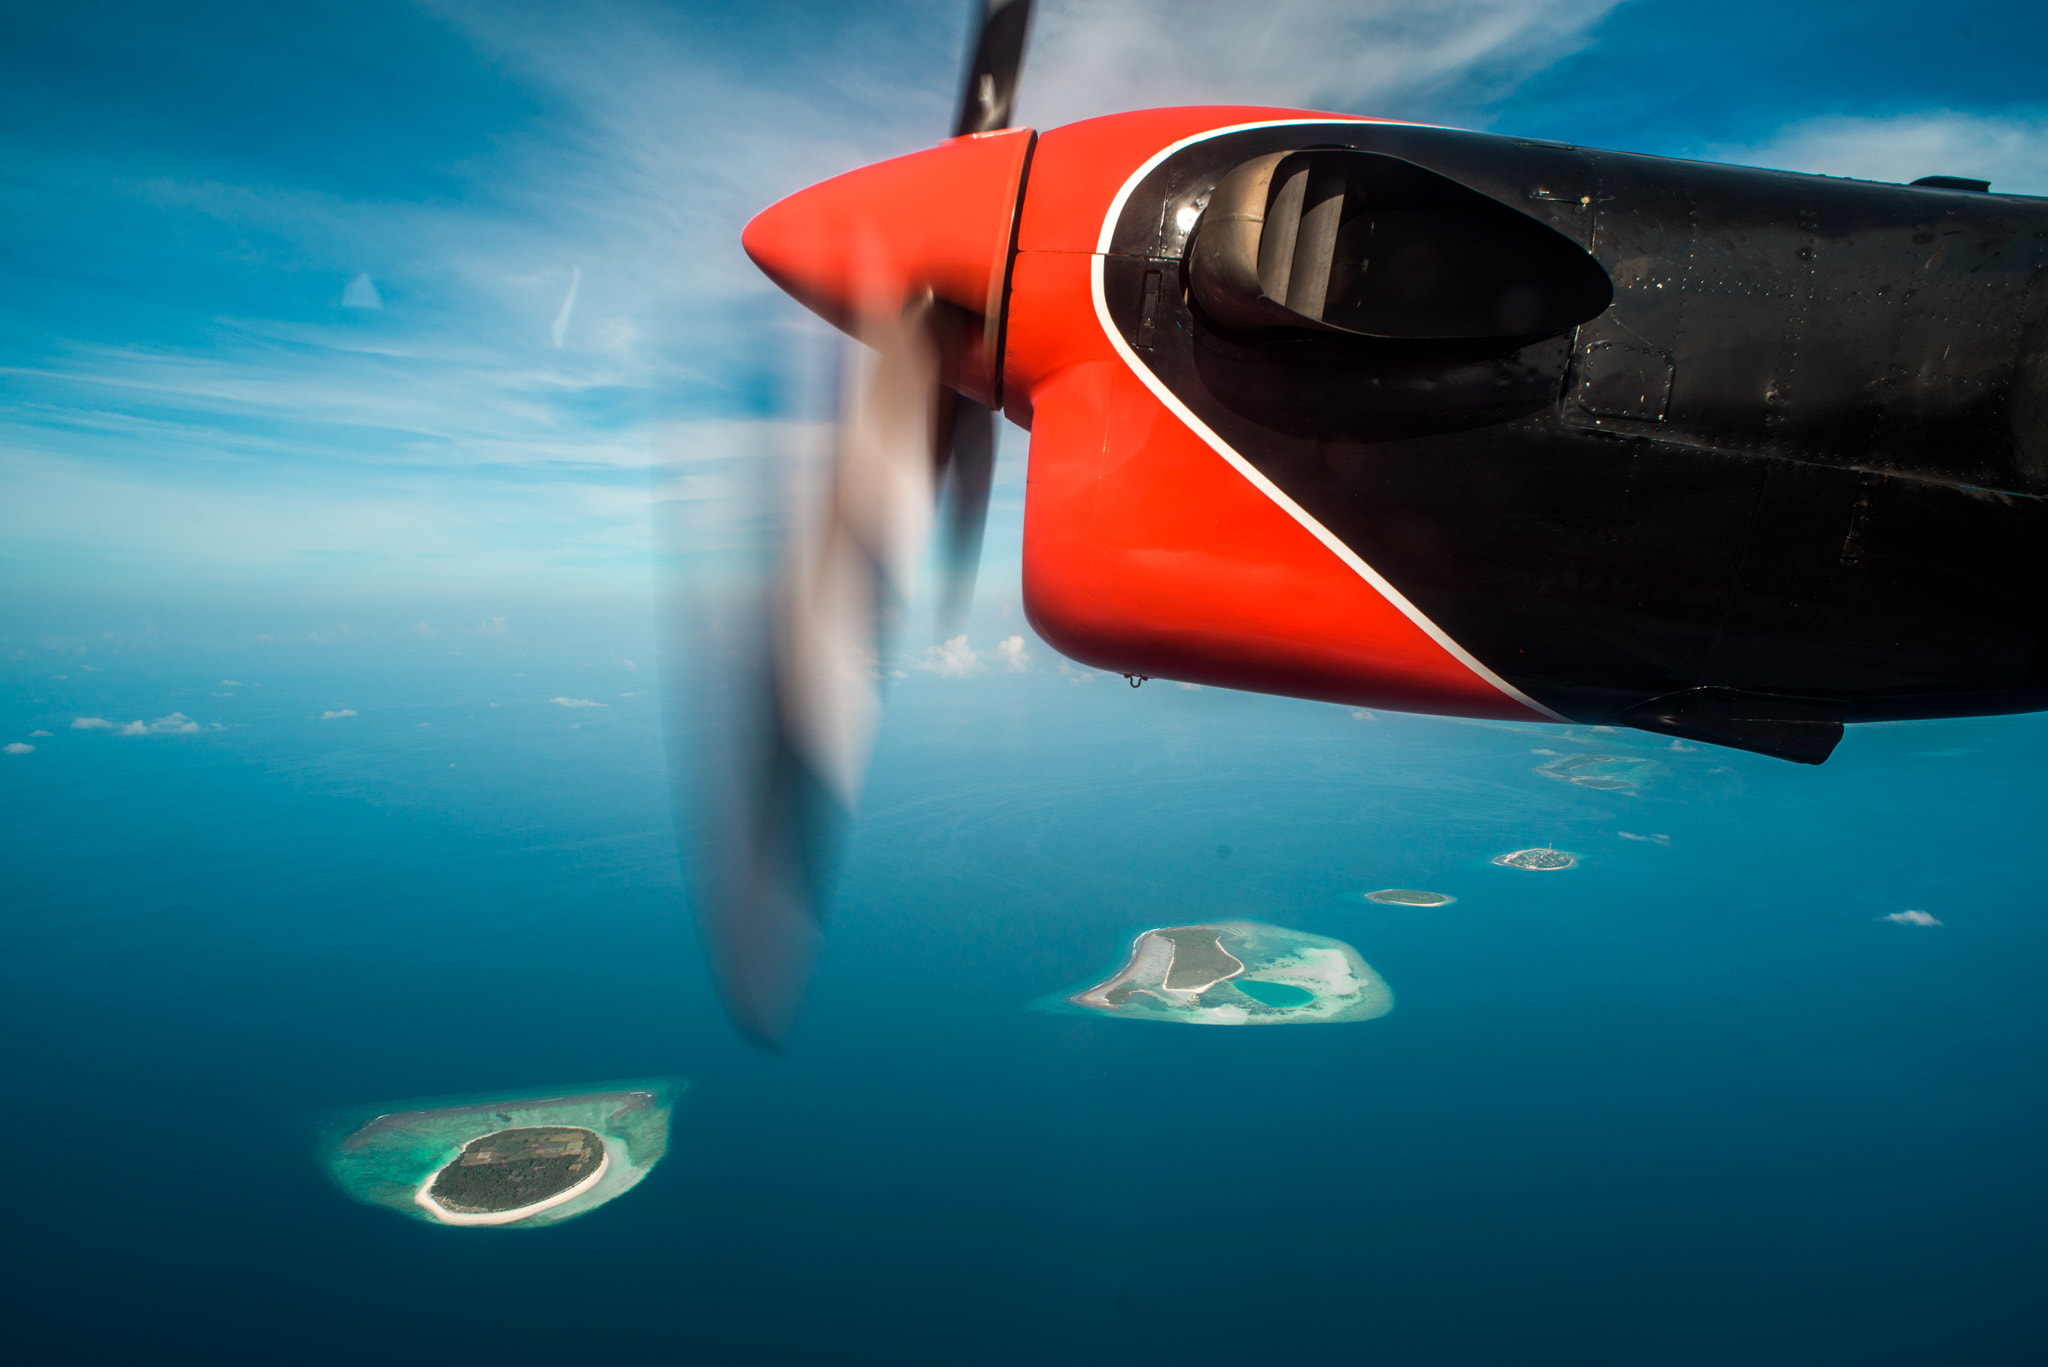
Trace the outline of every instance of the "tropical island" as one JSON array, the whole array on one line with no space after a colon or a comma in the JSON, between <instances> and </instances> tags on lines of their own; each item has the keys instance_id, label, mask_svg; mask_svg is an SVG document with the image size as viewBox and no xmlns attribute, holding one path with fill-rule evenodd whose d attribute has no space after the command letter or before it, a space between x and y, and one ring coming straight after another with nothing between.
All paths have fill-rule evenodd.
<instances>
[{"instance_id":1,"label":"tropical island","mask_svg":"<svg viewBox=\"0 0 2048 1367\"><path fill-rule=\"evenodd\" d=\"M1365 899L1382 904L1421 907L1438 907L1448 905L1458 900L1453 896L1430 891L1411 889L1389 888L1366 893Z\"/></svg>"},{"instance_id":2,"label":"tropical island","mask_svg":"<svg viewBox=\"0 0 2048 1367\"><path fill-rule=\"evenodd\" d=\"M1391 1011L1394 997L1383 980L1349 945L1335 939L1250 921L1152 928L1136 935L1124 966L1105 980L1059 999L1058 1006L1133 1018L1208 1025L1327 1023L1372 1019Z\"/></svg>"},{"instance_id":3,"label":"tropical island","mask_svg":"<svg viewBox=\"0 0 2048 1367\"><path fill-rule=\"evenodd\" d=\"M331 1176L351 1198L442 1225L531 1228L575 1218L616 1198L635 1186L666 1153L671 1109L684 1084L674 1079L647 1079L532 1095L433 1099L339 1112L325 1123L321 1155Z\"/></svg>"}]
</instances>

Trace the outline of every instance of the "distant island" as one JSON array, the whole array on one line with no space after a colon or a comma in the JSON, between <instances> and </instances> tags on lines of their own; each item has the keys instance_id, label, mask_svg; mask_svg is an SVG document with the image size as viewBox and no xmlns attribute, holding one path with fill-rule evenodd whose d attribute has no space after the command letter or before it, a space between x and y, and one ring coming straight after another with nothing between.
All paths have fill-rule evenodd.
<instances>
[{"instance_id":1,"label":"distant island","mask_svg":"<svg viewBox=\"0 0 2048 1367\"><path fill-rule=\"evenodd\" d=\"M1636 788L1664 767L1659 761L1646 757L1583 753L1562 756L1537 767L1535 773L1596 790L1624 790Z\"/></svg>"},{"instance_id":2,"label":"distant island","mask_svg":"<svg viewBox=\"0 0 2048 1367\"><path fill-rule=\"evenodd\" d=\"M1435 892L1411 889L1389 888L1363 894L1366 899L1377 903L1421 907L1438 907L1450 904L1458 900L1452 896Z\"/></svg>"},{"instance_id":3,"label":"distant island","mask_svg":"<svg viewBox=\"0 0 2048 1367\"><path fill-rule=\"evenodd\" d=\"M328 1118L321 1153L331 1176L350 1197L440 1225L530 1228L574 1218L617 1198L637 1184L666 1153L671 1109L684 1084L674 1079L649 1079L540 1094L439 1099L358 1109Z\"/></svg>"},{"instance_id":4,"label":"distant island","mask_svg":"<svg viewBox=\"0 0 2048 1367\"><path fill-rule=\"evenodd\" d=\"M1329 938L1249 921L1165 927L1142 931L1134 940L1126 964L1107 979L1060 999L1059 1006L1135 1018L1207 1025L1326 1023L1372 1019L1392 1009L1394 997L1382 979L1347 943Z\"/></svg>"},{"instance_id":5,"label":"distant island","mask_svg":"<svg viewBox=\"0 0 2048 1367\"><path fill-rule=\"evenodd\" d=\"M1546 847L1519 850L1493 857L1491 862L1497 865L1533 871L1551 871L1567 869L1576 865L1577 857L1573 854Z\"/></svg>"}]
</instances>

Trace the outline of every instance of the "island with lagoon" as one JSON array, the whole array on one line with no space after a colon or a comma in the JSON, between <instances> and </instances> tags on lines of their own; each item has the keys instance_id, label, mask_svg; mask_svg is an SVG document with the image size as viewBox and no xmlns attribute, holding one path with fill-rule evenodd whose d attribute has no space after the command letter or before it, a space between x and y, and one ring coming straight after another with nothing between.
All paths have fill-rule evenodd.
<instances>
[{"instance_id":1,"label":"island with lagoon","mask_svg":"<svg viewBox=\"0 0 2048 1367\"><path fill-rule=\"evenodd\" d=\"M533 1228L570 1220L615 1199L636 1185L666 1153L671 1110L685 1084L664 1078L556 1089L540 1093L426 1099L336 1113L324 1123L320 1155L331 1177L351 1198L440 1225Z\"/></svg>"},{"instance_id":2,"label":"island with lagoon","mask_svg":"<svg viewBox=\"0 0 2048 1367\"><path fill-rule=\"evenodd\" d=\"M1104 980L1041 1005L1139 1019L1203 1025L1246 1025L1328 1023L1369 1020L1391 1011L1394 997L1387 985L1351 946L1339 940L1257 922L1239 921L1151 928L1136 935L1124 965Z\"/></svg>"}]
</instances>

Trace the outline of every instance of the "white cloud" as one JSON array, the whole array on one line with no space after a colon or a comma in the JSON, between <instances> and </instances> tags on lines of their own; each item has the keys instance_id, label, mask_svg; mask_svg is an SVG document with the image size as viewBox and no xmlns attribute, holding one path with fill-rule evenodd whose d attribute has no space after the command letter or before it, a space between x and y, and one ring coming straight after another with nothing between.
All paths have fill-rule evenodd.
<instances>
[{"instance_id":1,"label":"white cloud","mask_svg":"<svg viewBox=\"0 0 2048 1367\"><path fill-rule=\"evenodd\" d=\"M1186 682L1176 682L1176 688L1182 691L1203 691L1203 686L1197 684Z\"/></svg>"},{"instance_id":2,"label":"white cloud","mask_svg":"<svg viewBox=\"0 0 2048 1367\"><path fill-rule=\"evenodd\" d=\"M549 700L554 704L573 709L603 707L607 705L592 700L566 697L556 697Z\"/></svg>"},{"instance_id":3,"label":"white cloud","mask_svg":"<svg viewBox=\"0 0 2048 1367\"><path fill-rule=\"evenodd\" d=\"M327 720L348 717L354 717L358 715L354 709L345 709L323 711L319 720Z\"/></svg>"},{"instance_id":4,"label":"white cloud","mask_svg":"<svg viewBox=\"0 0 2048 1367\"><path fill-rule=\"evenodd\" d=\"M619 665L628 671L637 673L639 668L635 662L629 659L622 659L616 661Z\"/></svg>"},{"instance_id":5,"label":"white cloud","mask_svg":"<svg viewBox=\"0 0 2048 1367\"><path fill-rule=\"evenodd\" d=\"M1641 835L1625 831L1618 831L1620 837L1628 840L1654 844L1666 847L1670 846L1670 836L1662 834Z\"/></svg>"},{"instance_id":6,"label":"white cloud","mask_svg":"<svg viewBox=\"0 0 2048 1367\"><path fill-rule=\"evenodd\" d=\"M1689 753L1697 752L1699 747L1695 745L1688 745L1679 740L1674 739L1668 747L1672 752Z\"/></svg>"},{"instance_id":7,"label":"white cloud","mask_svg":"<svg viewBox=\"0 0 2048 1367\"><path fill-rule=\"evenodd\" d=\"M1372 711L1363 709L1355 709L1350 712L1351 719L1362 721L1377 721L1376 715Z\"/></svg>"},{"instance_id":8,"label":"white cloud","mask_svg":"<svg viewBox=\"0 0 2048 1367\"><path fill-rule=\"evenodd\" d=\"M1021 635L1012 635L1001 640L996 647L996 653L1003 666L1010 672L1028 672L1030 668L1030 653Z\"/></svg>"},{"instance_id":9,"label":"white cloud","mask_svg":"<svg viewBox=\"0 0 2048 1367\"><path fill-rule=\"evenodd\" d=\"M32 737L45 738L50 737L52 733L44 729L36 729L30 733Z\"/></svg>"},{"instance_id":10,"label":"white cloud","mask_svg":"<svg viewBox=\"0 0 2048 1367\"><path fill-rule=\"evenodd\" d=\"M1072 685L1093 685L1099 676L1098 672L1076 667L1070 662L1063 659L1057 662L1058 673Z\"/></svg>"},{"instance_id":11,"label":"white cloud","mask_svg":"<svg viewBox=\"0 0 2048 1367\"><path fill-rule=\"evenodd\" d=\"M497 636L506 634L506 619L501 616L480 621L478 625L474 630L475 634L490 636Z\"/></svg>"},{"instance_id":12,"label":"white cloud","mask_svg":"<svg viewBox=\"0 0 2048 1367\"><path fill-rule=\"evenodd\" d=\"M380 310L384 307L382 299L369 273L361 273L348 282L342 294L341 302L342 308L353 309Z\"/></svg>"},{"instance_id":13,"label":"white cloud","mask_svg":"<svg viewBox=\"0 0 2048 1367\"><path fill-rule=\"evenodd\" d=\"M220 681L221 687L242 687L241 682L230 679L224 679Z\"/></svg>"},{"instance_id":14,"label":"white cloud","mask_svg":"<svg viewBox=\"0 0 2048 1367\"><path fill-rule=\"evenodd\" d=\"M174 712L153 720L146 727L147 732L156 734L195 733L201 729L198 724L181 712ZM135 734L139 733L130 728L124 728L124 734ZM140 722L132 725L139 726Z\"/></svg>"},{"instance_id":15,"label":"white cloud","mask_svg":"<svg viewBox=\"0 0 2048 1367\"><path fill-rule=\"evenodd\" d=\"M106 729L116 728L117 724L106 719L98 717L77 717L71 724L71 729L85 730Z\"/></svg>"},{"instance_id":16,"label":"white cloud","mask_svg":"<svg viewBox=\"0 0 2048 1367\"><path fill-rule=\"evenodd\" d=\"M8 754L25 754L33 752L36 747L32 745L20 742L12 742L0 748L0 752Z\"/></svg>"},{"instance_id":17,"label":"white cloud","mask_svg":"<svg viewBox=\"0 0 2048 1367\"><path fill-rule=\"evenodd\" d=\"M1937 926L1945 924L1924 910L1907 910L1876 918L1880 920L1904 925L1923 926Z\"/></svg>"},{"instance_id":18,"label":"white cloud","mask_svg":"<svg viewBox=\"0 0 2048 1367\"><path fill-rule=\"evenodd\" d=\"M412 631L413 635L421 637L434 637L440 634L438 630L424 620L415 621Z\"/></svg>"},{"instance_id":19,"label":"white cloud","mask_svg":"<svg viewBox=\"0 0 2048 1367\"><path fill-rule=\"evenodd\" d=\"M984 673L987 667L978 653L969 646L968 637L963 634L926 649L924 656L914 667L920 670L954 678L968 678Z\"/></svg>"},{"instance_id":20,"label":"white cloud","mask_svg":"<svg viewBox=\"0 0 2048 1367\"><path fill-rule=\"evenodd\" d=\"M1745 145L1723 144L1703 148L1703 154L1717 160L1809 173L1904 183L1931 174L1991 180L1994 191L2036 195L2048 194L2048 113L1986 115L1946 109L1879 116L1829 116L1791 124L1762 142Z\"/></svg>"}]
</instances>

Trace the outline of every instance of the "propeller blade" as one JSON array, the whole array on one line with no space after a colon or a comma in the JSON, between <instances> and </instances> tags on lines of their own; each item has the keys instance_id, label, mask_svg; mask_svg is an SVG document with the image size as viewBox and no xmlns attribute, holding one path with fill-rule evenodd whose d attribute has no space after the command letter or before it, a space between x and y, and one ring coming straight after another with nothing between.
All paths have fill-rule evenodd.
<instances>
[{"instance_id":1,"label":"propeller blade","mask_svg":"<svg viewBox=\"0 0 2048 1367\"><path fill-rule=\"evenodd\" d=\"M795 1020L821 935L817 911L844 823L843 810L786 742L780 722L768 628L770 589L758 583L695 604L684 661L696 676L687 708L677 709L681 744L687 748L690 781L678 785L679 822L686 832L685 867L699 930L721 996L737 1029L756 1044L778 1050Z\"/></svg>"},{"instance_id":2,"label":"propeller blade","mask_svg":"<svg viewBox=\"0 0 2048 1367\"><path fill-rule=\"evenodd\" d=\"M694 676L691 705L671 708L687 878L718 988L737 1028L757 1043L778 1050L794 1024L816 953L840 840L856 803L879 715L879 676L892 607L908 599L944 488L942 621L960 617L972 592L993 476L994 411L957 394L946 382L965 345L966 313L925 293L914 297L892 323L859 336L872 350L847 369L832 467L820 495L788 534L773 584L757 575L683 616L690 631L676 658ZM993 132L1009 124L1025 45L1031 0L984 0L953 135ZM891 274L880 252L859 287L892 294L907 283ZM877 310L854 307L852 319L871 318Z\"/></svg>"},{"instance_id":3,"label":"propeller blade","mask_svg":"<svg viewBox=\"0 0 2048 1367\"><path fill-rule=\"evenodd\" d=\"M915 302L893 326L867 338L875 353L853 369L828 496L793 544L779 606L777 683L789 741L849 812L855 804L880 706L877 673L882 641L882 612L888 601L907 599L933 519L933 455L941 360L931 327L932 303Z\"/></svg>"},{"instance_id":4,"label":"propeller blade","mask_svg":"<svg viewBox=\"0 0 2048 1367\"><path fill-rule=\"evenodd\" d=\"M952 136L995 131L1009 126L1025 48L1032 0L987 0L970 49L969 65Z\"/></svg>"},{"instance_id":5,"label":"propeller blade","mask_svg":"<svg viewBox=\"0 0 2048 1367\"><path fill-rule=\"evenodd\" d=\"M950 635L962 624L973 594L991 490L995 449L995 413L979 403L947 390L942 393L939 432L943 464L944 490L941 517L941 550L944 579L939 610L942 635Z\"/></svg>"},{"instance_id":6,"label":"propeller blade","mask_svg":"<svg viewBox=\"0 0 2048 1367\"><path fill-rule=\"evenodd\" d=\"M841 838L857 798L879 712L878 670L890 606L907 596L933 520L934 457L941 359L929 301L918 301L892 326L866 338L874 349L849 365L831 468L787 536L774 580L759 575L697 601L679 658L694 675L687 705L674 708L687 781L677 783L688 876L700 930L721 995L736 1026L754 1042L778 1050L795 1023L818 944Z\"/></svg>"}]
</instances>

